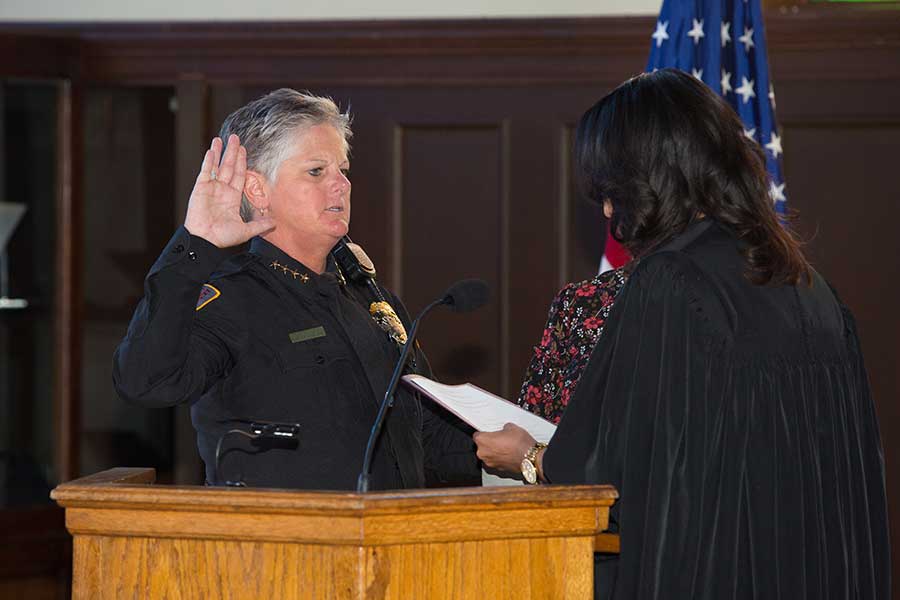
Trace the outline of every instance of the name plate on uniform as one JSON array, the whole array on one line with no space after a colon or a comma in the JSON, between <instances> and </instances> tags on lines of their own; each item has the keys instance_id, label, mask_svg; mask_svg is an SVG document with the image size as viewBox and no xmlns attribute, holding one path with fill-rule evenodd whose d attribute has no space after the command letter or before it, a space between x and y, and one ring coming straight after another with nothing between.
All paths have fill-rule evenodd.
<instances>
[{"instance_id":1,"label":"name plate on uniform","mask_svg":"<svg viewBox=\"0 0 900 600\"><path fill-rule=\"evenodd\" d=\"M327 336L323 326L319 326L312 328L290 333L289 337L292 343L299 343Z\"/></svg>"}]
</instances>

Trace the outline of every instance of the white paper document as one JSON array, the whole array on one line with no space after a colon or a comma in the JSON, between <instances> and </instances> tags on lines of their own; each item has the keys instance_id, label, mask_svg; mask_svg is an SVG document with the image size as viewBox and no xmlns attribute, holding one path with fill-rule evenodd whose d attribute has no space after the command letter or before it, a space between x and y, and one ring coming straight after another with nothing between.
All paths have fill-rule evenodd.
<instances>
[{"instance_id":1,"label":"white paper document","mask_svg":"<svg viewBox=\"0 0 900 600\"><path fill-rule=\"evenodd\" d=\"M445 385L419 375L406 375L402 379L405 385L424 394L474 428L479 431L489 432L501 430L506 423L514 423L529 432L536 441L548 443L556 431L556 425L521 408L517 405L469 383L458 385ZM500 473L483 471L482 482L484 486L499 486L524 485L521 477L510 477Z\"/></svg>"},{"instance_id":2,"label":"white paper document","mask_svg":"<svg viewBox=\"0 0 900 600\"><path fill-rule=\"evenodd\" d=\"M488 432L501 430L506 422L513 423L528 431L539 442L548 443L556 430L556 425L538 416L523 409L517 405L469 383L458 385L445 385L420 375L407 375L402 378L405 384L423 393L477 430Z\"/></svg>"}]
</instances>

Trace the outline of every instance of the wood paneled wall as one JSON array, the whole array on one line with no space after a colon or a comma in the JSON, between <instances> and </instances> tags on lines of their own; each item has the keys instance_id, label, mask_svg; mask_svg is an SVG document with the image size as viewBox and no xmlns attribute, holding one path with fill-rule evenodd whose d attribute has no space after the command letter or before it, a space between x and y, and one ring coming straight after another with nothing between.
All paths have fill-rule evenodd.
<instances>
[{"instance_id":1,"label":"wood paneled wall","mask_svg":"<svg viewBox=\"0 0 900 600\"><path fill-rule=\"evenodd\" d=\"M654 19L637 17L589 19L275 24L124 25L8 28L0 43L0 74L22 77L67 77L76 89L93 85L165 85L177 89L177 147L169 157L180 190L171 207L181 216L195 170L210 135L229 111L266 90L284 85L330 94L354 113L352 236L369 250L386 283L400 292L413 313L458 277L482 277L492 285L493 304L473 315L435 314L422 326L423 341L439 373L448 381L469 380L510 398L516 395L532 344L537 343L549 301L564 281L588 277L595 271L602 245L603 217L576 194L570 178L571 129L580 113L619 82L644 68ZM798 12L777 8L766 13L769 53L783 134L789 203L801 211L800 229L816 266L835 284L858 318L884 436L895 547L900 539L900 417L897 338L900 300L900 236L894 234L900 215L895 163L900 151L900 12L874 7L801 6Z\"/></svg>"},{"instance_id":2,"label":"wood paneled wall","mask_svg":"<svg viewBox=\"0 0 900 600\"><path fill-rule=\"evenodd\" d=\"M491 286L491 304L468 316L436 311L422 326L421 339L439 376L448 383L469 381L506 397L516 397L533 345L538 342L550 299L565 282L592 276L596 272L602 248L604 224L599 210L580 199L570 178L571 130L584 107L613 85L578 85L570 88L547 85L508 85L460 84L428 86L313 86L315 92L330 95L354 113L351 171L353 184L352 237L364 246L379 268L381 281L400 294L413 315L458 279L479 277ZM274 86L210 83L211 122L219 123L230 111ZM197 160L193 157L183 167L190 172L178 180L192 182ZM285 83L298 88L308 87L302 79Z\"/></svg>"}]
</instances>

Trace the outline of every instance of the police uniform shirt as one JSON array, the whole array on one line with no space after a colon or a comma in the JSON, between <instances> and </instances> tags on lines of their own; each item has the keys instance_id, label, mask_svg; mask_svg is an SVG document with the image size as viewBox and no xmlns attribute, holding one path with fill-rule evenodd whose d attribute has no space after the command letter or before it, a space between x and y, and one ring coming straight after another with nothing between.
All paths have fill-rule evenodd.
<instances>
[{"instance_id":1,"label":"police uniform shirt","mask_svg":"<svg viewBox=\"0 0 900 600\"><path fill-rule=\"evenodd\" d=\"M399 353L396 345L367 312L366 291L346 283L332 264L319 276L272 244L254 237L247 252L221 262L228 254L180 228L146 278L144 296L114 357L114 382L121 397L144 406L168 406L189 402L208 482L237 482L250 486L354 490L369 432ZM423 487L427 468L433 479L442 483L477 482L479 473L470 437L402 387L398 392L375 451L370 489ZM256 441L246 436L251 422L299 423L298 440ZM409 320L399 301L388 293L388 299L407 327Z\"/></svg>"}]
</instances>

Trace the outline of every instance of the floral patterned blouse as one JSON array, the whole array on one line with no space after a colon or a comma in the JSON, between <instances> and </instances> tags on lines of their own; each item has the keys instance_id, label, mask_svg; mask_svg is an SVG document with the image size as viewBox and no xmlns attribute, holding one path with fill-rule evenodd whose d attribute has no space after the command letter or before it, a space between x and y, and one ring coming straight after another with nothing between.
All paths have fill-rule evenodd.
<instances>
[{"instance_id":1,"label":"floral patterned blouse","mask_svg":"<svg viewBox=\"0 0 900 600\"><path fill-rule=\"evenodd\" d=\"M569 284L562 289L551 304L548 319L540 344L534 348L534 354L526 372L518 400L520 406L554 423L558 423L599 338L617 295L627 280L627 272L622 268L602 273L589 280Z\"/></svg>"}]
</instances>

